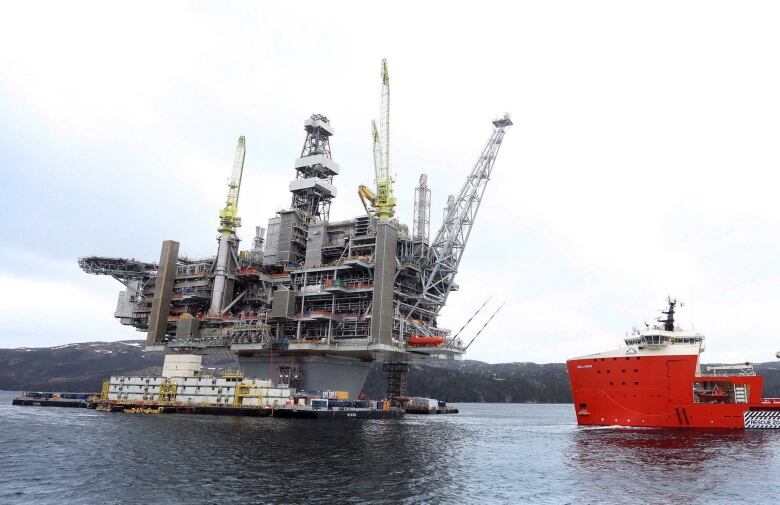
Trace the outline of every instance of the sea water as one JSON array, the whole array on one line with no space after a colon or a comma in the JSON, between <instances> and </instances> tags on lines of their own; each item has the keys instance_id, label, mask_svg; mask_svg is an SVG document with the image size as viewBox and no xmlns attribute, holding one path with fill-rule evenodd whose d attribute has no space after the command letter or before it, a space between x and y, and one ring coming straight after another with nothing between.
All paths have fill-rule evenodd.
<instances>
[{"instance_id":1,"label":"sea water","mask_svg":"<svg viewBox=\"0 0 780 505\"><path fill-rule=\"evenodd\" d=\"M10 406L14 393L0 392L0 504L183 504L310 503L692 503L775 502L780 493L780 431L735 431L597 428L578 428L572 405L492 404L458 404L460 415L410 415L398 420L309 420L183 415L106 414L84 409Z\"/></svg>"}]
</instances>

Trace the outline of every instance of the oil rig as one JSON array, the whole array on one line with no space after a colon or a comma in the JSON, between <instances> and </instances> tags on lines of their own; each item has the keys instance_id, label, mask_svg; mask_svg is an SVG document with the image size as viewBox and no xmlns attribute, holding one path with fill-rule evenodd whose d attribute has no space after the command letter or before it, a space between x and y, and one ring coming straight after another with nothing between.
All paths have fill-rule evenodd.
<instances>
[{"instance_id":1,"label":"oil rig","mask_svg":"<svg viewBox=\"0 0 780 505\"><path fill-rule=\"evenodd\" d=\"M464 343L436 321L451 291L458 290L455 278L507 128L513 124L508 115L493 121L491 135L457 195L448 198L441 227L430 236L431 192L423 173L415 190L412 230L394 217L396 204L390 172L390 81L386 60L381 61L381 104L379 121L372 124L375 189L361 186L357 190L366 214L346 221L329 221L331 205L337 193L334 180L341 170L331 153L332 124L327 117L316 113L304 121L305 139L299 156L294 162L294 178L289 184L290 206L269 219L266 227L258 226L249 250L240 250L238 206L246 148L245 137L238 139L225 205L219 214L216 255L198 260L179 255L179 242L164 240L158 263L96 256L78 258L85 273L110 276L123 284L114 316L122 323L147 333L146 350L164 353L166 368L176 368L179 375L198 376L203 354L231 351L246 377L263 377L290 388L302 390L347 390L351 399L359 396L372 362L381 362L388 377L388 399L394 402L405 395L406 375L413 361L421 359L460 359L465 351Z\"/></svg>"}]
</instances>

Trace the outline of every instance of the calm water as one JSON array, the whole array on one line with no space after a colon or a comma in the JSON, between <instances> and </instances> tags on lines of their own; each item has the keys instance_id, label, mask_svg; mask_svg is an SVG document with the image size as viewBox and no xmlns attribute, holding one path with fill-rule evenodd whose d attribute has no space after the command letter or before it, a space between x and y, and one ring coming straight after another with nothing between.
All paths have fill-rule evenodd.
<instances>
[{"instance_id":1,"label":"calm water","mask_svg":"<svg viewBox=\"0 0 780 505\"><path fill-rule=\"evenodd\" d=\"M684 431L636 429L584 429L576 427L571 405L462 404L459 416L408 416L402 420L376 421L319 421L196 416L103 414L85 410L10 406L13 393L0 392L0 503L70 504L291 503L670 503L774 502L780 494L780 431Z\"/></svg>"}]
</instances>

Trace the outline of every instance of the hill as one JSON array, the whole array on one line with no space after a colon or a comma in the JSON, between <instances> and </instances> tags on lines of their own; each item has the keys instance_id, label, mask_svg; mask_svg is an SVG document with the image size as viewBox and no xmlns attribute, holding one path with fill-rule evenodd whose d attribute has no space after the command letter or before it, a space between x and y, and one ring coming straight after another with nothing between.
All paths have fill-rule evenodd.
<instances>
[{"instance_id":1,"label":"hill","mask_svg":"<svg viewBox=\"0 0 780 505\"><path fill-rule=\"evenodd\" d=\"M111 375L152 375L160 373L163 359L160 354L145 352L143 341L131 341L78 343L46 348L0 349L0 390L98 391L103 379ZM451 402L564 403L571 402L571 397L566 369L564 363L538 364L525 362L493 364L470 360L460 361L431 361L416 363L408 378L408 393L413 396L427 396ZM765 396L780 397L780 362L755 364L755 369L765 377ZM386 379L380 363L372 367L363 390L371 399L384 397ZM204 358L204 365L213 370L236 366L230 352Z\"/></svg>"}]
</instances>

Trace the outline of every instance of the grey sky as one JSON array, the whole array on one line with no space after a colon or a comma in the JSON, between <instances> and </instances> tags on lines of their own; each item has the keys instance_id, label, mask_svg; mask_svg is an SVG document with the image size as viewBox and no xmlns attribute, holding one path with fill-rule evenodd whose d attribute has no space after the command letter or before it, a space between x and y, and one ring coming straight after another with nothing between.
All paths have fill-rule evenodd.
<instances>
[{"instance_id":1,"label":"grey sky","mask_svg":"<svg viewBox=\"0 0 780 505\"><path fill-rule=\"evenodd\" d=\"M388 57L392 83L392 171L396 173L400 219L410 222L412 192L419 173L427 171L433 192L433 226L438 226L446 195L457 190L491 131L490 119L508 110L516 123L508 132L458 279L462 291L453 294L442 321L455 330L488 295L508 304L469 352L469 357L491 361L555 361L616 346L624 332L653 318L668 293L686 301L680 321L708 335L707 360L769 360L780 347L780 261L780 203L777 199L780 126L779 8L776 2L613 2L385 2L382 12L367 2L263 4L133 3L132 8L102 3L2 4L0 12L0 342L4 346L41 346L75 341L142 337L112 319L119 283L79 272L75 258L92 254L157 259L161 240L175 238L189 255L214 254L218 210L223 203L236 137L247 136L247 158L239 206L244 244L274 211L290 203L286 188L303 139L302 121L312 113L325 113L334 124L333 156L342 166L333 218L360 214L356 185L371 182L370 120L378 115L380 58Z\"/></svg>"}]
</instances>

